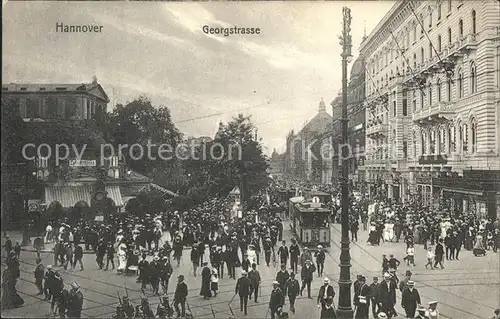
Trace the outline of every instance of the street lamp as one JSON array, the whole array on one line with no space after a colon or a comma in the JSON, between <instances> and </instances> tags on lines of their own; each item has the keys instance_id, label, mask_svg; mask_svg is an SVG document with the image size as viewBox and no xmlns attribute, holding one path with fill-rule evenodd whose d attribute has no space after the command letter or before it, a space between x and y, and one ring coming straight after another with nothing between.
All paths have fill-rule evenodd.
<instances>
[{"instance_id":1,"label":"street lamp","mask_svg":"<svg viewBox=\"0 0 500 319\"><path fill-rule=\"evenodd\" d=\"M342 113L341 121L342 127L342 142L341 159L342 173L340 178L341 194L341 219L342 231L340 262L339 297L337 316L342 319L352 319L354 314L351 304L351 292L350 265L349 230L349 193L348 170L348 163L349 149L346 147L348 143L348 129L347 106L347 65L351 56L352 41L351 34L351 13L349 8L343 6L343 30L342 34L339 38L342 46Z\"/></svg>"}]
</instances>

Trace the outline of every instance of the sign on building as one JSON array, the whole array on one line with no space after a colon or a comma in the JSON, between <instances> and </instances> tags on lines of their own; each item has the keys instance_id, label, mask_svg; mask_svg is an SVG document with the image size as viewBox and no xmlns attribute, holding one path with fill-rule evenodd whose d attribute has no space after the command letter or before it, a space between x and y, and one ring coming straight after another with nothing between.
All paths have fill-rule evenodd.
<instances>
[{"instance_id":1,"label":"sign on building","mask_svg":"<svg viewBox=\"0 0 500 319\"><path fill-rule=\"evenodd\" d=\"M96 160L70 160L69 162L69 166L72 167L95 167L96 165Z\"/></svg>"}]
</instances>

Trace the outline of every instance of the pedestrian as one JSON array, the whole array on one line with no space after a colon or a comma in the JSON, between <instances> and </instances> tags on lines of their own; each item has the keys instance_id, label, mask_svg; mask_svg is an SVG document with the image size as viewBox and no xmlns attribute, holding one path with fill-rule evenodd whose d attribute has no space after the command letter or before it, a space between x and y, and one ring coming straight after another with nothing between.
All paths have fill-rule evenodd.
<instances>
[{"instance_id":1,"label":"pedestrian","mask_svg":"<svg viewBox=\"0 0 500 319\"><path fill-rule=\"evenodd\" d=\"M14 246L14 250L16 258L19 260L20 258L21 250L21 246L19 242L16 242L16 245Z\"/></svg>"},{"instance_id":2,"label":"pedestrian","mask_svg":"<svg viewBox=\"0 0 500 319\"><path fill-rule=\"evenodd\" d=\"M115 269L115 265L114 260L115 249L111 243L109 243L107 247L106 254L107 259L105 271L107 271L109 268L109 263L111 262L112 267L113 271Z\"/></svg>"},{"instance_id":3,"label":"pedestrian","mask_svg":"<svg viewBox=\"0 0 500 319\"><path fill-rule=\"evenodd\" d=\"M38 288L38 292L37 296L39 295L43 295L43 285L42 287L44 277L45 275L45 269L40 258L37 258L36 261L37 265L34 271L35 283L36 287Z\"/></svg>"},{"instance_id":4,"label":"pedestrian","mask_svg":"<svg viewBox=\"0 0 500 319\"><path fill-rule=\"evenodd\" d=\"M199 265L200 261L200 253L195 243L192 247L190 255L192 266L193 274L195 278L197 275L197 269Z\"/></svg>"},{"instance_id":5,"label":"pedestrian","mask_svg":"<svg viewBox=\"0 0 500 319\"><path fill-rule=\"evenodd\" d=\"M311 285L315 271L316 271L315 267L312 263L311 260L306 260L304 265L301 270L301 274L302 286L300 292L301 297L303 292L303 291L306 286L307 286L308 296L309 299L312 299L311 294Z\"/></svg>"},{"instance_id":6,"label":"pedestrian","mask_svg":"<svg viewBox=\"0 0 500 319\"><path fill-rule=\"evenodd\" d=\"M378 297L380 284L378 282L378 277L373 277L373 281L371 285L370 286L370 297L372 313L374 318L377 318L377 314L379 310L379 306L378 308L379 302Z\"/></svg>"},{"instance_id":7,"label":"pedestrian","mask_svg":"<svg viewBox=\"0 0 500 319\"><path fill-rule=\"evenodd\" d=\"M53 229L50 223L48 223L45 229L45 235L44 242L47 243L52 242L53 233Z\"/></svg>"},{"instance_id":8,"label":"pedestrian","mask_svg":"<svg viewBox=\"0 0 500 319\"><path fill-rule=\"evenodd\" d=\"M286 269L286 264L282 264L281 267L280 271L277 272L276 279L280 284L280 287L282 291L284 291L284 287L289 278L290 277L288 272Z\"/></svg>"},{"instance_id":9,"label":"pedestrian","mask_svg":"<svg viewBox=\"0 0 500 319\"><path fill-rule=\"evenodd\" d=\"M414 288L415 283L412 280L408 281L408 288L402 291L401 307L405 310L407 319L408 318L414 318L417 307L417 306L421 304L421 299L418 290Z\"/></svg>"},{"instance_id":10,"label":"pedestrian","mask_svg":"<svg viewBox=\"0 0 500 319\"><path fill-rule=\"evenodd\" d=\"M250 279L251 283L251 288L249 296L250 300L252 295L253 293L254 295L254 303L258 303L259 288L261 283L261 277L259 272L256 268L258 264L252 263L252 268L248 274L248 278Z\"/></svg>"},{"instance_id":11,"label":"pedestrian","mask_svg":"<svg viewBox=\"0 0 500 319\"><path fill-rule=\"evenodd\" d=\"M400 264L400 261L396 258L395 258L393 254L390 254L390 257L388 262L389 268L393 268L396 272Z\"/></svg>"},{"instance_id":12,"label":"pedestrian","mask_svg":"<svg viewBox=\"0 0 500 319\"><path fill-rule=\"evenodd\" d=\"M168 287L170 278L172 273L173 273L173 269L167 256L163 256L162 258L162 262L160 266L160 279L164 295L168 293Z\"/></svg>"},{"instance_id":13,"label":"pedestrian","mask_svg":"<svg viewBox=\"0 0 500 319\"><path fill-rule=\"evenodd\" d=\"M415 319L429 319L429 317L425 314L427 313L427 309L425 307L421 306L417 308L417 313L418 313L416 317L413 318Z\"/></svg>"},{"instance_id":14,"label":"pedestrian","mask_svg":"<svg viewBox=\"0 0 500 319\"><path fill-rule=\"evenodd\" d=\"M224 265L222 247L218 246L217 246L215 251L212 256L212 266L216 268L219 276L222 280L223 279L224 271Z\"/></svg>"},{"instance_id":15,"label":"pedestrian","mask_svg":"<svg viewBox=\"0 0 500 319\"><path fill-rule=\"evenodd\" d=\"M275 315L279 315L279 310L282 309L284 299L282 290L281 290L279 286L279 282L275 281L273 283L273 289L271 293L269 304L270 313L271 315L271 319L275 319Z\"/></svg>"},{"instance_id":16,"label":"pedestrian","mask_svg":"<svg viewBox=\"0 0 500 319\"><path fill-rule=\"evenodd\" d=\"M434 259L434 254L432 246L429 246L427 250L426 256L427 260L425 267L427 270L429 265L431 269L434 269L433 265Z\"/></svg>"},{"instance_id":17,"label":"pedestrian","mask_svg":"<svg viewBox=\"0 0 500 319\"><path fill-rule=\"evenodd\" d=\"M98 241L96 249L96 262L100 270L102 270L104 266L104 256L105 256L107 251L107 247L104 243L102 239Z\"/></svg>"},{"instance_id":18,"label":"pedestrian","mask_svg":"<svg viewBox=\"0 0 500 319\"><path fill-rule=\"evenodd\" d=\"M5 238L6 239L3 248L4 246L4 248L6 252L6 256L10 256L10 254L13 248L12 240L11 240L9 235L6 235Z\"/></svg>"},{"instance_id":19,"label":"pedestrian","mask_svg":"<svg viewBox=\"0 0 500 319\"><path fill-rule=\"evenodd\" d=\"M150 270L149 278L152 288L153 294L158 295L159 295L160 274L160 267L159 260L160 260L158 256L153 256L153 261L149 264Z\"/></svg>"},{"instance_id":20,"label":"pedestrian","mask_svg":"<svg viewBox=\"0 0 500 319\"><path fill-rule=\"evenodd\" d=\"M238 294L240 298L240 311L247 315L247 308L248 300L250 293L251 282L250 281L247 276L247 272L243 271L242 270L241 277L237 281L235 289L235 295Z\"/></svg>"},{"instance_id":21,"label":"pedestrian","mask_svg":"<svg viewBox=\"0 0 500 319\"><path fill-rule=\"evenodd\" d=\"M52 268L52 265L47 265L46 270L47 268L47 272L45 274L43 280L44 278L43 286L45 298L44 300L51 300L52 298L53 287L55 278L55 274Z\"/></svg>"},{"instance_id":22,"label":"pedestrian","mask_svg":"<svg viewBox=\"0 0 500 319\"><path fill-rule=\"evenodd\" d=\"M211 284L210 288L212 292L213 290L213 296L216 297L217 295L219 278L217 273L217 269L213 268L212 271L211 282Z\"/></svg>"},{"instance_id":23,"label":"pedestrian","mask_svg":"<svg viewBox=\"0 0 500 319\"><path fill-rule=\"evenodd\" d=\"M318 277L322 277L323 276L324 264L326 257L324 250L322 245L319 245L317 246L318 250L315 254L316 259L316 263L317 267Z\"/></svg>"},{"instance_id":24,"label":"pedestrian","mask_svg":"<svg viewBox=\"0 0 500 319\"><path fill-rule=\"evenodd\" d=\"M427 304L429 305L428 314L430 319L439 319L439 312L437 308L438 301L432 301ZM497 309L497 318L494 317L493 319L500 319L500 309Z\"/></svg>"},{"instance_id":25,"label":"pedestrian","mask_svg":"<svg viewBox=\"0 0 500 319\"><path fill-rule=\"evenodd\" d=\"M268 236L264 242L263 241L263 246L265 257L265 261L267 266L269 267L270 265L271 259L271 255L274 248L273 249L271 238L269 237Z\"/></svg>"},{"instance_id":26,"label":"pedestrian","mask_svg":"<svg viewBox=\"0 0 500 319\"><path fill-rule=\"evenodd\" d=\"M385 272L383 280L380 285L379 288L378 303L379 301L379 309L386 314L390 318L396 314L394 308L396 301L396 286L391 279L391 275Z\"/></svg>"},{"instance_id":27,"label":"pedestrian","mask_svg":"<svg viewBox=\"0 0 500 319\"><path fill-rule=\"evenodd\" d=\"M399 289L402 293L407 287L408 289L408 283L411 279L412 273L410 270L407 270L405 273L405 278L400 281L399 285Z\"/></svg>"},{"instance_id":28,"label":"pedestrian","mask_svg":"<svg viewBox=\"0 0 500 319\"><path fill-rule=\"evenodd\" d=\"M83 253L83 248L78 244L76 244L75 247L73 255L74 259L72 267L73 267L73 270L76 266L77 262L79 263L81 269L79 270L83 271L84 270L83 261L82 263Z\"/></svg>"},{"instance_id":29,"label":"pedestrian","mask_svg":"<svg viewBox=\"0 0 500 319\"><path fill-rule=\"evenodd\" d=\"M202 263L203 267L202 272L201 271L202 280L200 294L201 297L202 295L204 299L209 299L211 296L210 288L211 276L211 271L209 267L207 266L208 262L204 262Z\"/></svg>"},{"instance_id":30,"label":"pedestrian","mask_svg":"<svg viewBox=\"0 0 500 319\"><path fill-rule=\"evenodd\" d=\"M307 260L311 261L312 260L312 256L311 253L307 247L305 247L303 252L300 257L300 261L301 267L304 267Z\"/></svg>"},{"instance_id":31,"label":"pedestrian","mask_svg":"<svg viewBox=\"0 0 500 319\"><path fill-rule=\"evenodd\" d=\"M188 288L186 284L184 282L184 276L179 274L178 278L178 282L174 295L174 305L177 315L178 319L180 317L185 317L186 315L185 306L188 293ZM179 310L179 303L181 306L181 310Z\"/></svg>"},{"instance_id":32,"label":"pedestrian","mask_svg":"<svg viewBox=\"0 0 500 319\"><path fill-rule=\"evenodd\" d=\"M324 278L323 283L324 284L320 287L317 299L317 304L318 308L326 306L325 305L326 299L331 298L329 297L334 298L335 294L334 288L330 285L330 281L329 278Z\"/></svg>"},{"instance_id":33,"label":"pedestrian","mask_svg":"<svg viewBox=\"0 0 500 319\"><path fill-rule=\"evenodd\" d=\"M435 255L434 263L433 267L436 268L439 263L440 266L442 270L444 268L443 261L444 252L443 245L443 239L439 239L439 240L435 248L434 256Z\"/></svg>"},{"instance_id":34,"label":"pedestrian","mask_svg":"<svg viewBox=\"0 0 500 319\"><path fill-rule=\"evenodd\" d=\"M64 269L67 270L69 264L70 270L73 270L73 255L74 257L73 245L72 243L68 243L65 245L66 249L66 261L64 265Z\"/></svg>"},{"instance_id":35,"label":"pedestrian","mask_svg":"<svg viewBox=\"0 0 500 319\"><path fill-rule=\"evenodd\" d=\"M5 309L17 308L23 305L24 301L22 297L18 294L16 288L17 278L12 269L8 267L8 268L2 271L2 285L1 302L1 306L2 310ZM15 252L10 251L11 254Z\"/></svg>"},{"instance_id":36,"label":"pedestrian","mask_svg":"<svg viewBox=\"0 0 500 319\"><path fill-rule=\"evenodd\" d=\"M351 237L351 241L356 241L357 243L357 234L359 230L359 223L357 219L354 219L350 224Z\"/></svg>"},{"instance_id":37,"label":"pedestrian","mask_svg":"<svg viewBox=\"0 0 500 319\"><path fill-rule=\"evenodd\" d=\"M284 295L288 295L290 304L290 311L295 314L295 302L296 298L299 293L300 289L300 285L298 281L298 280L295 279L295 274L293 271L290 273L290 277L285 285Z\"/></svg>"},{"instance_id":38,"label":"pedestrian","mask_svg":"<svg viewBox=\"0 0 500 319\"><path fill-rule=\"evenodd\" d=\"M359 277L360 287L357 292L354 296L355 314L355 319L369 319L370 301L370 296L371 292L370 288L366 283L366 279L363 275Z\"/></svg>"},{"instance_id":39,"label":"pedestrian","mask_svg":"<svg viewBox=\"0 0 500 319\"><path fill-rule=\"evenodd\" d=\"M298 261L300 254L300 248L298 244L297 243L295 238L292 238L292 243L290 246L289 250L290 256L290 260L291 268L293 272L297 273L298 269Z\"/></svg>"},{"instance_id":40,"label":"pedestrian","mask_svg":"<svg viewBox=\"0 0 500 319\"><path fill-rule=\"evenodd\" d=\"M50 312L50 314L53 314L55 309L55 305L60 303L62 301L63 297L63 293L64 285L63 280L58 270L56 270L54 274L54 279L52 285L51 284L52 292L51 290L52 298Z\"/></svg>"},{"instance_id":41,"label":"pedestrian","mask_svg":"<svg viewBox=\"0 0 500 319\"><path fill-rule=\"evenodd\" d=\"M282 242L282 246L280 247L278 251L278 255L282 264L286 265L289 257L289 251L287 246L286 245L286 241L283 240ZM286 269L286 266L285 267Z\"/></svg>"},{"instance_id":42,"label":"pedestrian","mask_svg":"<svg viewBox=\"0 0 500 319\"><path fill-rule=\"evenodd\" d=\"M149 282L150 278L150 268L149 263L146 258L146 253L143 253L142 258L142 260L140 261L138 266L139 272L138 280L141 284L141 290L144 290Z\"/></svg>"},{"instance_id":43,"label":"pedestrian","mask_svg":"<svg viewBox=\"0 0 500 319\"><path fill-rule=\"evenodd\" d=\"M71 284L72 289L70 290L69 295L67 306L67 314L68 318L81 318L81 313L83 305L83 302L84 298L79 285L76 281Z\"/></svg>"},{"instance_id":44,"label":"pedestrian","mask_svg":"<svg viewBox=\"0 0 500 319\"><path fill-rule=\"evenodd\" d=\"M336 311L333 305L333 298L329 298L325 301L325 305L322 307L320 315L320 319L333 319L337 318L336 315Z\"/></svg>"},{"instance_id":45,"label":"pedestrian","mask_svg":"<svg viewBox=\"0 0 500 319\"><path fill-rule=\"evenodd\" d=\"M407 254L405 258L403 259L407 262L406 263L408 267L411 263L411 265L415 266L415 260L414 262L415 253L415 249L413 244L411 244L407 249Z\"/></svg>"}]
</instances>

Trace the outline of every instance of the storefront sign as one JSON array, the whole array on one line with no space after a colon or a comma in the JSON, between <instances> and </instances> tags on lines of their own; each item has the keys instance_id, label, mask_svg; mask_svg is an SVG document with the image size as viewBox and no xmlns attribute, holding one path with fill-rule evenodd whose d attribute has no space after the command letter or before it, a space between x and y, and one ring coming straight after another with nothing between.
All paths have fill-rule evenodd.
<instances>
[{"instance_id":1,"label":"storefront sign","mask_svg":"<svg viewBox=\"0 0 500 319\"><path fill-rule=\"evenodd\" d=\"M96 160L70 160L69 162L69 166L72 167L95 167L96 165Z\"/></svg>"}]
</instances>

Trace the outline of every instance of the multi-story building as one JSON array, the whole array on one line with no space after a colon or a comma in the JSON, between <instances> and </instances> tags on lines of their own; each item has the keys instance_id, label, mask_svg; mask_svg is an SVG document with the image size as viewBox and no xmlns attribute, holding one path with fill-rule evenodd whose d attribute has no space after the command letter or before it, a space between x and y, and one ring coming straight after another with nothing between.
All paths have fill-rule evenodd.
<instances>
[{"instance_id":1,"label":"multi-story building","mask_svg":"<svg viewBox=\"0 0 500 319\"><path fill-rule=\"evenodd\" d=\"M5 207L8 212L6 221L15 221L26 217L26 208L35 212L45 209L50 210L59 207L71 216L81 215L89 210L101 214L124 208L127 200L138 195L140 189L148 185L151 180L128 169L123 159L119 158L117 149L113 155L101 146L106 143L102 130L103 120L109 99L101 86L95 81L87 84L10 84L2 85L2 107L14 108L18 116L25 121L25 131L16 133L30 135L32 145L25 144L26 157L24 163L14 163L7 169L2 168L2 190L7 189L8 193L2 191L2 203L9 202ZM36 181L26 182L26 176L35 177ZM103 210L103 203L109 206L107 212ZM60 151L60 161L56 156L56 151Z\"/></svg>"},{"instance_id":2,"label":"multi-story building","mask_svg":"<svg viewBox=\"0 0 500 319\"><path fill-rule=\"evenodd\" d=\"M367 146L370 150L365 163L367 181L371 184L370 193L374 193L377 188L391 198L404 200L412 196L420 196L423 202L429 205L447 204L454 213L473 211L480 215L497 216L500 201L498 185L500 168L500 35L500 2L495 0L481 1L406 1L398 1L361 45L360 52L366 62L366 88Z\"/></svg>"}]
</instances>

